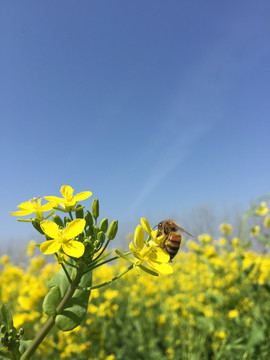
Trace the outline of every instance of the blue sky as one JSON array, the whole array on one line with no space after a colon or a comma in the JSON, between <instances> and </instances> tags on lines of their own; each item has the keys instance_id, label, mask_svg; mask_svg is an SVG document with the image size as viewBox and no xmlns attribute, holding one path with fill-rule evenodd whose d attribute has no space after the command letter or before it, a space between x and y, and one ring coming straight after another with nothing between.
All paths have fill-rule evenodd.
<instances>
[{"instance_id":1,"label":"blue sky","mask_svg":"<svg viewBox=\"0 0 270 360\"><path fill-rule=\"evenodd\" d=\"M119 219L119 224L136 224L141 216L147 216L155 223L176 213L176 220L181 223L181 217L203 203L218 209L240 203L244 209L254 198L270 191L269 149L270 131L270 21L270 1L253 2L249 1L131 1L12 1L2 0L0 6L0 105L1 127L1 241L30 237L32 230L29 226L19 223L7 212L15 211L18 204L39 195L58 195L62 184L72 185L76 192L91 190L101 203L101 215Z\"/></svg>"}]
</instances>

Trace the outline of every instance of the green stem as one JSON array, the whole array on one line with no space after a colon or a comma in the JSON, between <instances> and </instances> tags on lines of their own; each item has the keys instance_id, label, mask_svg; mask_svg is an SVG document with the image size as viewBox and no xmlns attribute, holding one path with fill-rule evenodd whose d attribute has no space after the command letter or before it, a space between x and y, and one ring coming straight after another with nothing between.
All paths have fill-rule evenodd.
<instances>
[{"instance_id":1,"label":"green stem","mask_svg":"<svg viewBox=\"0 0 270 360\"><path fill-rule=\"evenodd\" d=\"M91 271L96 268L104 264L115 260L120 258L122 256L117 255L119 256L116 256L107 260L97 264L90 268L90 269L86 272ZM125 255L125 256L131 254L131 252L127 252L127 253L122 254Z\"/></svg>"},{"instance_id":2,"label":"green stem","mask_svg":"<svg viewBox=\"0 0 270 360\"><path fill-rule=\"evenodd\" d=\"M47 321L43 327L34 339L30 345L23 354L21 358L21 360L26 360L30 359L40 344L47 335L55 323L55 319L57 315L61 313L72 296L77 288L78 285L81 279L82 275L81 273L77 272L77 273L74 279L69 286L66 293L58 306L56 310L56 315L49 317Z\"/></svg>"},{"instance_id":3,"label":"green stem","mask_svg":"<svg viewBox=\"0 0 270 360\"><path fill-rule=\"evenodd\" d=\"M110 280L105 282L98 285L85 288L83 288L79 286L77 286L78 289L83 290L87 290L87 291L103 287L108 285L117 280L127 273L128 272L133 268L133 264L127 268L127 269Z\"/></svg>"},{"instance_id":4,"label":"green stem","mask_svg":"<svg viewBox=\"0 0 270 360\"><path fill-rule=\"evenodd\" d=\"M94 262L97 261L104 252L108 245L110 241L111 240L107 240L106 244L105 245L102 250L97 257L93 260Z\"/></svg>"},{"instance_id":5,"label":"green stem","mask_svg":"<svg viewBox=\"0 0 270 360\"><path fill-rule=\"evenodd\" d=\"M69 211L70 218L73 222L73 218L72 213L73 212Z\"/></svg>"},{"instance_id":6,"label":"green stem","mask_svg":"<svg viewBox=\"0 0 270 360\"><path fill-rule=\"evenodd\" d=\"M71 285L72 281L67 270L66 269L66 268L62 262L61 265L69 282Z\"/></svg>"},{"instance_id":7,"label":"green stem","mask_svg":"<svg viewBox=\"0 0 270 360\"><path fill-rule=\"evenodd\" d=\"M55 316L50 316L41 330L35 338L30 345L26 350L21 357L21 360L26 360L30 359L39 345L43 340L49 332L54 325L55 321Z\"/></svg>"}]
</instances>

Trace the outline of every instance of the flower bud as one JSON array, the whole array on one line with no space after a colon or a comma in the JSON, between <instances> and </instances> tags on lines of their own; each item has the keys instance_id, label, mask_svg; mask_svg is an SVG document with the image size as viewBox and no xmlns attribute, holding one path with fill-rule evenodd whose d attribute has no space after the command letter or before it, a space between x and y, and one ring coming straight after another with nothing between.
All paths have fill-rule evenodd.
<instances>
[{"instance_id":1,"label":"flower bud","mask_svg":"<svg viewBox=\"0 0 270 360\"><path fill-rule=\"evenodd\" d=\"M8 335L13 336L15 332L15 330L14 329L10 329L8 332Z\"/></svg>"},{"instance_id":2,"label":"flower bud","mask_svg":"<svg viewBox=\"0 0 270 360\"><path fill-rule=\"evenodd\" d=\"M43 235L44 233L41 228L40 225L40 220L36 218L35 219L31 219L33 220L31 221L34 228Z\"/></svg>"},{"instance_id":3,"label":"flower bud","mask_svg":"<svg viewBox=\"0 0 270 360\"><path fill-rule=\"evenodd\" d=\"M94 246L92 241L88 238L85 238L87 239L84 239L83 243L85 246L85 252L86 254L93 251L94 250Z\"/></svg>"},{"instance_id":4,"label":"flower bud","mask_svg":"<svg viewBox=\"0 0 270 360\"><path fill-rule=\"evenodd\" d=\"M96 221L97 217L98 219L99 213L99 201L98 199L94 199L92 203L92 214Z\"/></svg>"},{"instance_id":5,"label":"flower bud","mask_svg":"<svg viewBox=\"0 0 270 360\"><path fill-rule=\"evenodd\" d=\"M2 336L1 338L1 342L3 346L8 346L8 341L6 337Z\"/></svg>"},{"instance_id":6,"label":"flower bud","mask_svg":"<svg viewBox=\"0 0 270 360\"><path fill-rule=\"evenodd\" d=\"M70 221L71 223L71 220L67 217L65 216L64 218L65 228Z\"/></svg>"},{"instance_id":7,"label":"flower bud","mask_svg":"<svg viewBox=\"0 0 270 360\"><path fill-rule=\"evenodd\" d=\"M100 245L100 241L98 240L97 239L94 243L94 248L97 249L98 249Z\"/></svg>"},{"instance_id":8,"label":"flower bud","mask_svg":"<svg viewBox=\"0 0 270 360\"><path fill-rule=\"evenodd\" d=\"M85 218L87 226L92 227L93 225L93 218L89 210L88 209L85 213Z\"/></svg>"},{"instance_id":9,"label":"flower bud","mask_svg":"<svg viewBox=\"0 0 270 360\"><path fill-rule=\"evenodd\" d=\"M98 226L96 224L94 227L94 233L95 237L97 237L97 233L98 234L100 230Z\"/></svg>"},{"instance_id":10,"label":"flower bud","mask_svg":"<svg viewBox=\"0 0 270 360\"><path fill-rule=\"evenodd\" d=\"M3 323L0 328L0 331L3 335L6 331L6 327Z\"/></svg>"},{"instance_id":11,"label":"flower bud","mask_svg":"<svg viewBox=\"0 0 270 360\"><path fill-rule=\"evenodd\" d=\"M97 238L100 242L101 243L103 244L105 240L106 236L104 232L102 231L101 231L97 234Z\"/></svg>"},{"instance_id":12,"label":"flower bud","mask_svg":"<svg viewBox=\"0 0 270 360\"><path fill-rule=\"evenodd\" d=\"M110 225L107 235L107 237L109 240L113 240L115 237L117 233L118 229L118 220L114 220Z\"/></svg>"},{"instance_id":13,"label":"flower bud","mask_svg":"<svg viewBox=\"0 0 270 360\"><path fill-rule=\"evenodd\" d=\"M77 220L79 218L83 219L84 217L84 211L82 207L82 205L78 204L75 210L76 211L76 216ZM77 209L80 208L82 209L76 210Z\"/></svg>"},{"instance_id":14,"label":"flower bud","mask_svg":"<svg viewBox=\"0 0 270 360\"><path fill-rule=\"evenodd\" d=\"M13 341L13 338L10 334L10 336L8 336L8 342L10 345Z\"/></svg>"},{"instance_id":15,"label":"flower bud","mask_svg":"<svg viewBox=\"0 0 270 360\"><path fill-rule=\"evenodd\" d=\"M62 220L59 215L54 214L53 216L52 214L52 220L60 227L64 228L64 224Z\"/></svg>"},{"instance_id":16,"label":"flower bud","mask_svg":"<svg viewBox=\"0 0 270 360\"><path fill-rule=\"evenodd\" d=\"M106 232L108 228L108 219L107 218L103 219L100 223L100 227L99 225L101 231L105 233L106 233Z\"/></svg>"},{"instance_id":17,"label":"flower bud","mask_svg":"<svg viewBox=\"0 0 270 360\"><path fill-rule=\"evenodd\" d=\"M24 335L24 328L20 328L18 333L20 336Z\"/></svg>"}]
</instances>

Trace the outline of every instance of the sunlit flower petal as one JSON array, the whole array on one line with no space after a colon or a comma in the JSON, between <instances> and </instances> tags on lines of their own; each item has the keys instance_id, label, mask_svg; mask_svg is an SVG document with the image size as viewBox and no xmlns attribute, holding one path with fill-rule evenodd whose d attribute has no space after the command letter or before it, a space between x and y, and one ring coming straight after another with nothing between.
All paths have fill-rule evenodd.
<instances>
[{"instance_id":1,"label":"sunlit flower petal","mask_svg":"<svg viewBox=\"0 0 270 360\"><path fill-rule=\"evenodd\" d=\"M65 185L64 184L61 188L60 192L67 201L70 201L71 200L73 196L74 190L71 186Z\"/></svg>"},{"instance_id":2,"label":"sunlit flower petal","mask_svg":"<svg viewBox=\"0 0 270 360\"><path fill-rule=\"evenodd\" d=\"M76 219L67 224L67 226L63 233L64 238L68 240L72 239L81 233L85 227L86 221L83 219Z\"/></svg>"},{"instance_id":3,"label":"sunlit flower petal","mask_svg":"<svg viewBox=\"0 0 270 360\"><path fill-rule=\"evenodd\" d=\"M147 234L151 235L152 228L151 227L148 222L145 218L141 218L141 223L144 230Z\"/></svg>"},{"instance_id":4,"label":"sunlit flower petal","mask_svg":"<svg viewBox=\"0 0 270 360\"><path fill-rule=\"evenodd\" d=\"M58 242L54 240L49 240L44 242L40 245L40 249L42 253L47 255L55 253L59 251L61 247L61 244Z\"/></svg>"},{"instance_id":5,"label":"sunlit flower petal","mask_svg":"<svg viewBox=\"0 0 270 360\"><path fill-rule=\"evenodd\" d=\"M129 244L129 248L130 250L137 259L141 260L143 259L140 255L140 253L135 247L132 242Z\"/></svg>"},{"instance_id":6,"label":"sunlit flower petal","mask_svg":"<svg viewBox=\"0 0 270 360\"><path fill-rule=\"evenodd\" d=\"M135 231L134 240L134 242L137 248L140 250L143 248L145 240L144 239L144 233L143 229L141 225L138 225Z\"/></svg>"},{"instance_id":7,"label":"sunlit flower petal","mask_svg":"<svg viewBox=\"0 0 270 360\"><path fill-rule=\"evenodd\" d=\"M85 248L83 243L82 243L78 241L70 241L68 242L63 244L62 247L63 251L69 256L77 258L81 257L84 253Z\"/></svg>"},{"instance_id":8,"label":"sunlit flower petal","mask_svg":"<svg viewBox=\"0 0 270 360\"><path fill-rule=\"evenodd\" d=\"M10 212L11 215L18 216L25 216L30 214L34 211L30 210L20 210L22 211Z\"/></svg>"},{"instance_id":9,"label":"sunlit flower petal","mask_svg":"<svg viewBox=\"0 0 270 360\"><path fill-rule=\"evenodd\" d=\"M169 262L170 260L170 255L164 250L160 248L155 248L155 251L151 252L149 255L149 259L153 260L151 261L164 262Z\"/></svg>"},{"instance_id":10,"label":"sunlit flower petal","mask_svg":"<svg viewBox=\"0 0 270 360\"><path fill-rule=\"evenodd\" d=\"M41 206L41 211L43 211L43 212L52 210L52 209L54 206L54 204L50 202L47 203Z\"/></svg>"},{"instance_id":11,"label":"sunlit flower petal","mask_svg":"<svg viewBox=\"0 0 270 360\"><path fill-rule=\"evenodd\" d=\"M56 223L52 221L46 220L48 221L42 221L40 222L40 226L44 233L46 234L53 239L57 238L58 237L59 229Z\"/></svg>"},{"instance_id":12,"label":"sunlit flower petal","mask_svg":"<svg viewBox=\"0 0 270 360\"><path fill-rule=\"evenodd\" d=\"M149 265L155 269L157 271L163 274L169 274L173 273L173 270L171 266L167 263L161 263L153 261L148 260Z\"/></svg>"},{"instance_id":13,"label":"sunlit flower petal","mask_svg":"<svg viewBox=\"0 0 270 360\"><path fill-rule=\"evenodd\" d=\"M27 210L25 211L29 210L30 211L31 209L33 213L33 201L29 200L31 201L24 202L17 206L18 208L22 210Z\"/></svg>"},{"instance_id":14,"label":"sunlit flower petal","mask_svg":"<svg viewBox=\"0 0 270 360\"><path fill-rule=\"evenodd\" d=\"M83 191L85 192L82 192L78 194L73 197L76 201L76 202L84 200L88 198L92 195L92 192L88 191Z\"/></svg>"},{"instance_id":15,"label":"sunlit flower petal","mask_svg":"<svg viewBox=\"0 0 270 360\"><path fill-rule=\"evenodd\" d=\"M47 201L53 202L57 204L63 201L63 198L54 196L45 196L44 199L49 200Z\"/></svg>"}]
</instances>

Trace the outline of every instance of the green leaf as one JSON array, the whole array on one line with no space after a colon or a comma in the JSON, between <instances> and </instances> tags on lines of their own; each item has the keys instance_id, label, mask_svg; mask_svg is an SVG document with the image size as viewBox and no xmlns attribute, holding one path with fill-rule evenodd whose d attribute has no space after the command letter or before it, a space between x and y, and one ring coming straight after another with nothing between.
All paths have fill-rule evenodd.
<instances>
[{"instance_id":1,"label":"green leaf","mask_svg":"<svg viewBox=\"0 0 270 360\"><path fill-rule=\"evenodd\" d=\"M20 344L19 349L20 354L23 354L29 346L31 344L32 340L20 340Z\"/></svg>"},{"instance_id":2,"label":"green leaf","mask_svg":"<svg viewBox=\"0 0 270 360\"><path fill-rule=\"evenodd\" d=\"M13 323L13 321L12 316L8 308L4 303L1 308L1 317L3 324L5 324L6 325L8 329L10 329L14 328Z\"/></svg>"},{"instance_id":3,"label":"green leaf","mask_svg":"<svg viewBox=\"0 0 270 360\"><path fill-rule=\"evenodd\" d=\"M56 315L56 310L61 301L62 300L60 291L58 287L59 286L53 286L45 298L43 304L43 309L44 313L48 315L48 316L52 316Z\"/></svg>"},{"instance_id":4,"label":"green leaf","mask_svg":"<svg viewBox=\"0 0 270 360\"><path fill-rule=\"evenodd\" d=\"M65 331L69 331L73 329L79 325L84 318L87 312L88 303L90 294L90 290L82 290L76 289L72 297L67 303L65 307L61 313L57 315L55 321L56 325L60 330ZM61 269L51 280L49 284L50 290L44 300L43 306L43 310L46 314L55 315L56 310L61 301L66 293L70 285L70 283L63 269ZM81 280L78 286L85 288L92 286L92 274L93 273L89 272L82 276ZM72 266L65 265L65 267L71 279L73 279L77 270L71 267Z\"/></svg>"},{"instance_id":5,"label":"green leaf","mask_svg":"<svg viewBox=\"0 0 270 360\"><path fill-rule=\"evenodd\" d=\"M80 325L81 322L84 318L87 312L89 298L91 290L81 290L77 289L74 293L71 299L68 301L66 306L62 313L56 316L56 325L60 330L65 331L69 331ZM92 272L87 272L82 278L79 284L80 287L86 288L92 286Z\"/></svg>"}]
</instances>

